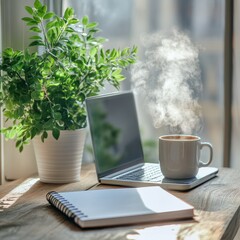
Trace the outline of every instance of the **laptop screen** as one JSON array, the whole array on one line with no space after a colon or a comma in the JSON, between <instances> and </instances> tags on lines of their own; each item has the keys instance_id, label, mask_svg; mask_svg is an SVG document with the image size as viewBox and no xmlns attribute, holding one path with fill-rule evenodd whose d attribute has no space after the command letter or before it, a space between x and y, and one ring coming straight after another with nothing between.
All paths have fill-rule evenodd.
<instances>
[{"instance_id":1,"label":"laptop screen","mask_svg":"<svg viewBox=\"0 0 240 240\"><path fill-rule=\"evenodd\" d=\"M143 163L143 154L138 123L133 92L123 92L107 95L102 95L86 99L86 104L90 129L91 133L93 148L95 157L96 169L99 177L101 177L114 172L134 165L138 163Z\"/></svg>"}]
</instances>

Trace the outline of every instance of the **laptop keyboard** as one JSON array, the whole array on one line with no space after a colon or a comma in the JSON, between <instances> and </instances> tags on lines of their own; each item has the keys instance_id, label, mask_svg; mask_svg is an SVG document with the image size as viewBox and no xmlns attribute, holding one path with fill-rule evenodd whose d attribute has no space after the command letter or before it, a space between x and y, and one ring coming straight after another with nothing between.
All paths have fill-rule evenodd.
<instances>
[{"instance_id":1,"label":"laptop keyboard","mask_svg":"<svg viewBox=\"0 0 240 240\"><path fill-rule=\"evenodd\" d=\"M146 164L141 168L122 175L116 178L116 179L120 180L124 180L141 181L146 181L157 182L162 180L163 176L160 170L160 166L159 168L156 164Z\"/></svg>"}]
</instances>

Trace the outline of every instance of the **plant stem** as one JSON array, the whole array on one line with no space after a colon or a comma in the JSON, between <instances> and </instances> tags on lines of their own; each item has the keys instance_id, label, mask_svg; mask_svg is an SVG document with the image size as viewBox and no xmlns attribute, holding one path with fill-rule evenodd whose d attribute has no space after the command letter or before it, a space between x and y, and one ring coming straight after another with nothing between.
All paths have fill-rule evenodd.
<instances>
[{"instance_id":1,"label":"plant stem","mask_svg":"<svg viewBox=\"0 0 240 240\"><path fill-rule=\"evenodd\" d=\"M62 35L65 31L65 30L68 25L68 21L62 28L60 33L55 42L55 44L59 41Z\"/></svg>"},{"instance_id":2,"label":"plant stem","mask_svg":"<svg viewBox=\"0 0 240 240\"><path fill-rule=\"evenodd\" d=\"M51 47L49 42L47 36L44 25L42 19L40 23L41 27L41 28L43 32L45 44L45 48L47 52L48 50L48 53L51 49Z\"/></svg>"}]
</instances>

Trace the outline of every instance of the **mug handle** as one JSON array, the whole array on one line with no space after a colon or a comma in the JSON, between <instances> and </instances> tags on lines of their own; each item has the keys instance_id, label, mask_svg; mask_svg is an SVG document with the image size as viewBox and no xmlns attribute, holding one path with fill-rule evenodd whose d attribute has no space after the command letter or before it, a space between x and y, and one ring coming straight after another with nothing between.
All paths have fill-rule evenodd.
<instances>
[{"instance_id":1,"label":"mug handle","mask_svg":"<svg viewBox=\"0 0 240 240\"><path fill-rule=\"evenodd\" d=\"M209 165L212 161L213 153L213 148L211 144L207 142L201 142L200 150L204 147L208 147L210 151L210 155L209 160L210 161L206 162L199 161L199 167L205 167Z\"/></svg>"}]
</instances>

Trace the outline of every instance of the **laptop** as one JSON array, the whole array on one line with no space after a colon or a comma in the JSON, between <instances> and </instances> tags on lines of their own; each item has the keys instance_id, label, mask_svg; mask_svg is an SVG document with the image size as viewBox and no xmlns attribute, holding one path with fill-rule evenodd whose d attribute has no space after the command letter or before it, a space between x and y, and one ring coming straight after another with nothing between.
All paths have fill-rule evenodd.
<instances>
[{"instance_id":1,"label":"laptop","mask_svg":"<svg viewBox=\"0 0 240 240\"><path fill-rule=\"evenodd\" d=\"M189 179L178 180L166 178L162 175L159 162L155 163L150 163L144 162L144 158L138 121L133 91L128 91L90 97L86 99L86 105L89 127L90 129L96 169L98 180L101 183L106 184L135 187L159 185L163 188L177 190L189 190L216 176L219 169L212 167L208 167L200 168L196 177Z\"/></svg>"}]
</instances>

